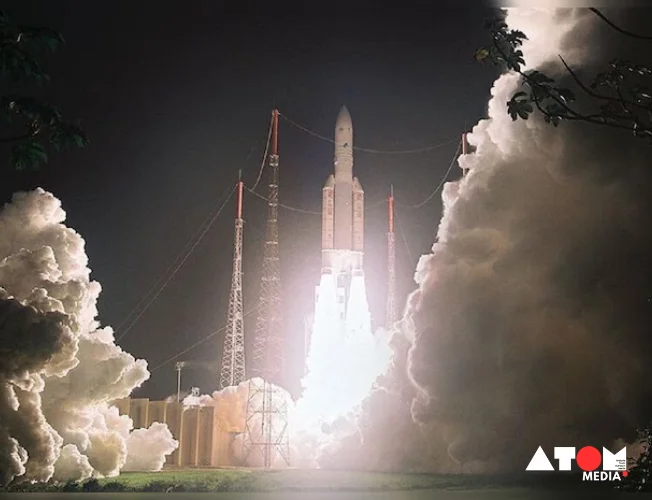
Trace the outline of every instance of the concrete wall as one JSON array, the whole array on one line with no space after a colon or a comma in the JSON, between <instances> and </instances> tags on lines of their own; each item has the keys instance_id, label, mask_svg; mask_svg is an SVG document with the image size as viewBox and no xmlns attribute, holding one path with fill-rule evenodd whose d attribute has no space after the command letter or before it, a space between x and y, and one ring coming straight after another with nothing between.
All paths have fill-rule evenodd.
<instances>
[{"instance_id":1,"label":"concrete wall","mask_svg":"<svg viewBox=\"0 0 652 500\"><path fill-rule=\"evenodd\" d=\"M133 421L134 428L144 428L148 427L149 399L141 398L143 399L131 399L130 406L129 415Z\"/></svg>"},{"instance_id":2,"label":"concrete wall","mask_svg":"<svg viewBox=\"0 0 652 500\"><path fill-rule=\"evenodd\" d=\"M166 404L166 420L165 422L175 439L179 440L181 435L183 415L183 404L175 402L171 402ZM167 456L166 461L166 465L172 465L181 466L180 451L178 447L172 454Z\"/></svg>"},{"instance_id":3,"label":"concrete wall","mask_svg":"<svg viewBox=\"0 0 652 500\"><path fill-rule=\"evenodd\" d=\"M179 448L166 458L166 466L179 467L218 467L235 465L232 450L232 444L237 434L226 430L218 417L214 407L195 407L184 409L181 403L128 398L114 402L120 413L130 416L134 422L134 428L147 427L154 422L159 422L167 424L174 438L180 443Z\"/></svg>"},{"instance_id":4,"label":"concrete wall","mask_svg":"<svg viewBox=\"0 0 652 500\"><path fill-rule=\"evenodd\" d=\"M164 423L166 422L167 406L167 401L150 401L148 407L148 411L147 426L149 427L152 423L157 422Z\"/></svg>"}]
</instances>

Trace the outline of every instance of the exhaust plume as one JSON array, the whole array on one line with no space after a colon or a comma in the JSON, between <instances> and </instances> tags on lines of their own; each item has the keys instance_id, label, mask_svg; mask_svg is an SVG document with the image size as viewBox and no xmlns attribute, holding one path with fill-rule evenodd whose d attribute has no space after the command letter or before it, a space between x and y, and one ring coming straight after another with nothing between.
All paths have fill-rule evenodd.
<instances>
[{"instance_id":1,"label":"exhaust plume","mask_svg":"<svg viewBox=\"0 0 652 500\"><path fill-rule=\"evenodd\" d=\"M652 244L649 145L615 129L571 122L553 128L536 113L527 120L510 120L505 104L521 84L519 74L501 74L492 87L487 119L479 121L467 139L476 150L458 160L469 173L464 178L447 184L443 193L444 212L431 254L422 257L414 277L418 287L409 299L404 318L393 335L394 359L390 370L365 402L359 430L348 437L343 448L329 457L331 463L346 467L456 472L523 470L538 447L596 445L612 448L619 438L629 439L650 414L652 351L647 330L652 318L650 249ZM528 69L540 68L564 84L569 78L559 63L558 53L582 75L598 71L617 55L648 64L644 46L635 54L636 42L617 33L587 10L508 10L506 21L511 29L521 29L529 38L522 48Z\"/></svg>"},{"instance_id":2,"label":"exhaust plume","mask_svg":"<svg viewBox=\"0 0 652 500\"><path fill-rule=\"evenodd\" d=\"M161 468L165 455L171 453L178 445L167 428L156 423L149 428L132 431L133 423L127 416L120 416L110 402L127 396L149 377L145 361L135 359L115 344L111 327L101 328L97 319L96 301L101 290L100 284L91 280L83 239L73 230L64 225L65 214L58 199L41 189L26 193L16 193L0 213L0 347L4 354L0 363L0 480L4 485L13 480L82 480L91 477L113 476L126 466L156 470Z\"/></svg>"}]
</instances>

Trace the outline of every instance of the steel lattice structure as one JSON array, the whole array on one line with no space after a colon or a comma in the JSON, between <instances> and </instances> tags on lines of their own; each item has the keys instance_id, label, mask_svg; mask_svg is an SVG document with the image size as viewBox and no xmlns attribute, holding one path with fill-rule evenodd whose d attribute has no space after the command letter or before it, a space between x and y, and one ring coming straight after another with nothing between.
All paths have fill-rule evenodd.
<instances>
[{"instance_id":1,"label":"steel lattice structure","mask_svg":"<svg viewBox=\"0 0 652 500\"><path fill-rule=\"evenodd\" d=\"M462 155L466 155L467 153L468 145L466 136L467 134L465 131L462 135L462 140L461 138L462 144ZM465 177L468 172L468 170L463 168L462 173L463 177Z\"/></svg>"},{"instance_id":2,"label":"steel lattice structure","mask_svg":"<svg viewBox=\"0 0 652 500\"><path fill-rule=\"evenodd\" d=\"M244 318L243 314L242 269L243 228L242 209L243 181L239 180L237 187L237 215L235 221L235 228L233 262L232 280L229 300L227 326L223 350L220 377L220 389L230 386L238 385L245 380Z\"/></svg>"},{"instance_id":3,"label":"steel lattice structure","mask_svg":"<svg viewBox=\"0 0 652 500\"><path fill-rule=\"evenodd\" d=\"M388 330L392 329L397 320L395 280L395 244L394 221L394 209L393 186L391 186L390 195L388 199L388 231L387 235L388 255L388 271L387 292L386 315L386 327Z\"/></svg>"},{"instance_id":4,"label":"steel lattice structure","mask_svg":"<svg viewBox=\"0 0 652 500\"><path fill-rule=\"evenodd\" d=\"M270 180L268 191L268 212L262 270L260 300L251 360L253 365L251 370L247 405L244 444L244 457L247 462L252 454L259 454L266 468L272 467L276 453L289 465L290 461L288 422L288 409L284 394L277 389L283 382L285 356L282 325L278 221L278 191L279 173L278 138L278 110L273 110L271 153L269 157Z\"/></svg>"}]
</instances>

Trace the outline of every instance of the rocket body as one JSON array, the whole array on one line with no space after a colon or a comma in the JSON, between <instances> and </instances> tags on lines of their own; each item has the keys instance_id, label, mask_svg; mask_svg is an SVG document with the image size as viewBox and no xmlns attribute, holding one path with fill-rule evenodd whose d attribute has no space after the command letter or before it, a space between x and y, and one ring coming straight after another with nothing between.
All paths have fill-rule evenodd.
<instances>
[{"instance_id":1,"label":"rocket body","mask_svg":"<svg viewBox=\"0 0 652 500\"><path fill-rule=\"evenodd\" d=\"M359 181L353 174L353 127L351 117L346 107L342 107L335 122L334 147L334 168L322 188L322 266L319 284L315 288L314 314L310 320L311 331L306 328L306 379L304 397L308 394L317 395L321 400L327 392L329 404L315 413L314 420L317 424L329 424L356 407L368 392L376 375L369 361L374 361L376 341L373 336L363 269L364 241L364 191ZM367 372L373 373L367 388L365 377ZM333 370L337 370L338 376L333 378ZM319 386L319 391L309 392L315 388Z\"/></svg>"},{"instance_id":2,"label":"rocket body","mask_svg":"<svg viewBox=\"0 0 652 500\"><path fill-rule=\"evenodd\" d=\"M322 190L322 263L320 283L315 288L315 312L312 322L313 329L310 333L310 338L318 338L322 335L333 336L343 342L363 342L367 335L371 335L371 322L367 300L363 267L364 243L364 191L359 180L353 174L353 129L351 117L346 107L342 107L336 120L334 140L334 172L328 176ZM308 350L312 341L307 339L306 344Z\"/></svg>"},{"instance_id":3,"label":"rocket body","mask_svg":"<svg viewBox=\"0 0 652 500\"><path fill-rule=\"evenodd\" d=\"M352 218L353 186L353 155L352 151L353 133L351 117L347 109L343 106L336 121L335 134L334 176L335 184L335 234L334 249L352 250L352 234L353 222Z\"/></svg>"},{"instance_id":4,"label":"rocket body","mask_svg":"<svg viewBox=\"0 0 652 500\"><path fill-rule=\"evenodd\" d=\"M335 128L335 138L334 173L329 176L322 191L323 198L322 207L322 274L334 274L337 278L362 274L364 234L364 191L358 179L353 176L353 129L351 117L346 107L342 107L337 118Z\"/></svg>"}]
</instances>

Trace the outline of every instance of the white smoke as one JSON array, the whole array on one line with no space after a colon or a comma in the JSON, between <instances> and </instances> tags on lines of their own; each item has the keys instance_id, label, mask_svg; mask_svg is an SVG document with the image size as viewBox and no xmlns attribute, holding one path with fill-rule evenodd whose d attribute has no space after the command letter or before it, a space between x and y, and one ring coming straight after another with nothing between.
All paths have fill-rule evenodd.
<instances>
[{"instance_id":1,"label":"white smoke","mask_svg":"<svg viewBox=\"0 0 652 500\"><path fill-rule=\"evenodd\" d=\"M264 459L262 453L262 447L251 443L261 443L264 439L262 431L262 414L257 412L253 409L263 409L262 400L263 393L258 391L264 387L263 379L258 378L242 381L238 386L230 386L209 395L189 395L183 401L184 408L211 406L215 408L215 417L224 433L232 433L236 435L230 446L231 455L234 465L244 465L254 467L260 467L264 465ZM294 406L289 392L279 386L268 385L271 389L274 406L279 409L285 407L288 412L280 412L272 417L272 440L277 441L282 445L281 433L289 421L288 416L292 414ZM288 463L280 452L281 446L271 448L271 466L278 469L287 467ZM290 456L296 457L296 449L287 450ZM245 445L245 441L247 426L249 442ZM291 429L285 428L286 435L291 436ZM252 410L247 421L248 404ZM250 399L250 388L256 391Z\"/></svg>"},{"instance_id":2,"label":"white smoke","mask_svg":"<svg viewBox=\"0 0 652 500\"><path fill-rule=\"evenodd\" d=\"M0 364L0 457L1 483L6 484L15 478L36 481L76 479L117 475L125 466L160 469L166 454L171 453L178 445L167 428L156 424L147 430L132 431L133 424L127 416L119 416L111 401L126 397L149 377L145 361L135 359L115 344L111 328L101 328L97 319L96 303L102 287L91 279L83 239L73 230L64 225L65 214L58 199L41 189L26 193L16 193L0 214L0 348L3 354Z\"/></svg>"},{"instance_id":3,"label":"white smoke","mask_svg":"<svg viewBox=\"0 0 652 500\"><path fill-rule=\"evenodd\" d=\"M520 76L511 73L500 76L492 88L487 119L479 122L467 138L476 151L460 159L460 166L470 170L464 180L448 183L443 193L444 213L432 253L421 258L414 278L419 288L409 299L406 314L392 338L395 354L391 369L366 401L358 432L348 437L341 449L329 457L329 463L341 467L463 472L523 469L538 446L611 446L619 438L628 439L650 413L651 342L642 325L648 324L651 316L649 251L651 246L649 144L613 130L580 123L562 123L557 129L545 123L539 114L512 122L505 104L520 87ZM522 30L529 38L522 49L529 68L540 68L567 83L558 55L579 71L598 61L604 66L609 59L598 42L620 37L588 11L510 10L506 19L510 28ZM620 45L620 56L632 54Z\"/></svg>"}]
</instances>

